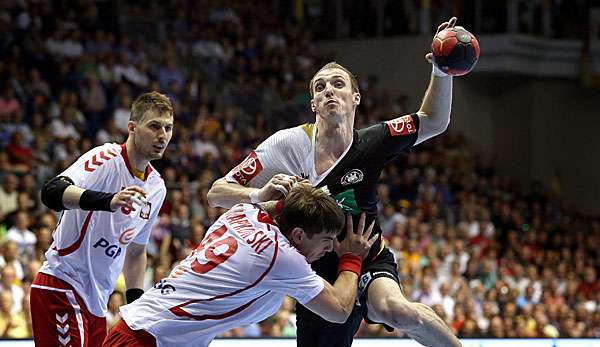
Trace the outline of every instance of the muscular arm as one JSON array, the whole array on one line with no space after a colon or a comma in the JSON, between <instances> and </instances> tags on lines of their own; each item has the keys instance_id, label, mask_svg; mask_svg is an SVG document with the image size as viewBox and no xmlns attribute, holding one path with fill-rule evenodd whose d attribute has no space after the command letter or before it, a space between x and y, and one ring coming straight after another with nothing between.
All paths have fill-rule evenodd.
<instances>
[{"instance_id":1,"label":"muscular arm","mask_svg":"<svg viewBox=\"0 0 600 347\"><path fill-rule=\"evenodd\" d=\"M265 202L279 199L285 197L288 191L292 188L293 184L299 180L297 177L283 174L277 174L270 179L261 189L246 187L234 182L228 182L225 178L221 178L214 182L207 195L208 204L212 207L217 207L230 208L238 203L253 202L251 203Z\"/></svg>"},{"instance_id":2,"label":"muscular arm","mask_svg":"<svg viewBox=\"0 0 600 347\"><path fill-rule=\"evenodd\" d=\"M50 208L59 211L66 209L76 209L93 210L116 211L119 207L128 205L134 198L134 194L138 193L145 197L146 193L141 187L135 186L128 187L116 193L109 193L87 190L76 185L69 177L63 176L59 176L48 181L44 186L41 192L41 198L43 203Z\"/></svg>"},{"instance_id":3,"label":"muscular arm","mask_svg":"<svg viewBox=\"0 0 600 347\"><path fill-rule=\"evenodd\" d=\"M352 312L356 298L357 286L358 277L356 273L349 271L342 271L333 286L323 279L324 288L317 296L307 303L304 306L325 319L331 322L340 323L344 323Z\"/></svg>"},{"instance_id":4,"label":"muscular arm","mask_svg":"<svg viewBox=\"0 0 600 347\"><path fill-rule=\"evenodd\" d=\"M138 288L143 288L144 275L147 261L146 248L144 245L133 242L127 246L123 270L126 286L127 289Z\"/></svg>"},{"instance_id":5,"label":"muscular arm","mask_svg":"<svg viewBox=\"0 0 600 347\"><path fill-rule=\"evenodd\" d=\"M417 144L442 133L446 130L450 121L450 117L452 100L452 92L453 82L451 76L437 76L432 73L429 85L424 97L421 107L417 113L420 119L420 124L418 136L416 143Z\"/></svg>"},{"instance_id":6,"label":"muscular arm","mask_svg":"<svg viewBox=\"0 0 600 347\"><path fill-rule=\"evenodd\" d=\"M220 178L214 182L207 195L208 203L210 207L217 207L230 208L239 203L250 202L250 192L259 190L255 188L245 187L236 183L227 182L225 178Z\"/></svg>"}]
</instances>

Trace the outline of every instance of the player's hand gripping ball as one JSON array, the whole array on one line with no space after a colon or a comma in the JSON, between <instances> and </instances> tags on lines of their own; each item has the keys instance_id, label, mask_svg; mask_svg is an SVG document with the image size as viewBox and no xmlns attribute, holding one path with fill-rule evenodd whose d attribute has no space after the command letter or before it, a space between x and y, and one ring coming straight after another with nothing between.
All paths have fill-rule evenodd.
<instances>
[{"instance_id":1,"label":"player's hand gripping ball","mask_svg":"<svg viewBox=\"0 0 600 347\"><path fill-rule=\"evenodd\" d=\"M469 73L473 68L477 62L480 54L480 49L479 44L475 36L460 26L456 26L439 31L433 39L432 44L432 50L434 57L434 62L440 71L452 76L460 76Z\"/></svg>"}]
</instances>

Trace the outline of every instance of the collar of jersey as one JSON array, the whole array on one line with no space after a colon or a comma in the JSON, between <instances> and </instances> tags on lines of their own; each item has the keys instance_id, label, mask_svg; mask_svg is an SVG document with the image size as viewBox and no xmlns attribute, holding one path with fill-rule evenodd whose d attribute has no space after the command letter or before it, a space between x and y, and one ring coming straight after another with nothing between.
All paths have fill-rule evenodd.
<instances>
[{"instance_id":1,"label":"collar of jersey","mask_svg":"<svg viewBox=\"0 0 600 347\"><path fill-rule=\"evenodd\" d=\"M130 163L127 154L127 150L126 145L124 142L122 145L121 143L122 151L122 157L128 170L133 177L136 177L141 180L144 181L148 178L152 170L150 165L148 164L146 167L145 171L139 171L134 168Z\"/></svg>"},{"instance_id":2,"label":"collar of jersey","mask_svg":"<svg viewBox=\"0 0 600 347\"><path fill-rule=\"evenodd\" d=\"M346 155L349 151L353 144L356 136L354 128L352 131L352 138L350 143L341 155L336 161L333 165L320 175L317 175L316 168L315 153L316 155L316 137L318 130L315 122L312 133L311 149L310 158L310 165L315 182L310 181L315 186L319 184L340 162Z\"/></svg>"}]
</instances>

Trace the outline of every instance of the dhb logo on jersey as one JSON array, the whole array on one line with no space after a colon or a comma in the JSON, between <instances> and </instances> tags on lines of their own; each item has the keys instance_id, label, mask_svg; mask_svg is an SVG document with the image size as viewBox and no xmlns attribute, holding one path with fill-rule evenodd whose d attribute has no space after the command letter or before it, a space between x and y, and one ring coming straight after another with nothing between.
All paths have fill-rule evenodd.
<instances>
[{"instance_id":1,"label":"dhb logo on jersey","mask_svg":"<svg viewBox=\"0 0 600 347\"><path fill-rule=\"evenodd\" d=\"M362 181L364 177L364 175L362 171L358 169L352 169L352 170L345 174L341 179L341 184L344 186L354 184Z\"/></svg>"},{"instance_id":2,"label":"dhb logo on jersey","mask_svg":"<svg viewBox=\"0 0 600 347\"><path fill-rule=\"evenodd\" d=\"M395 136L408 135L416 132L416 128L414 124L413 118L409 115L404 116L400 117L385 122L388 126L391 136Z\"/></svg>"},{"instance_id":3,"label":"dhb logo on jersey","mask_svg":"<svg viewBox=\"0 0 600 347\"><path fill-rule=\"evenodd\" d=\"M255 151L252 151L244 161L234 169L233 178L241 185L245 186L256 176L263 170L262 164L258 158Z\"/></svg>"},{"instance_id":4,"label":"dhb logo on jersey","mask_svg":"<svg viewBox=\"0 0 600 347\"><path fill-rule=\"evenodd\" d=\"M172 293L176 291L175 287L167 282L167 279L161 279L159 282L154 285L154 288L160 290L162 295L167 295Z\"/></svg>"}]
</instances>

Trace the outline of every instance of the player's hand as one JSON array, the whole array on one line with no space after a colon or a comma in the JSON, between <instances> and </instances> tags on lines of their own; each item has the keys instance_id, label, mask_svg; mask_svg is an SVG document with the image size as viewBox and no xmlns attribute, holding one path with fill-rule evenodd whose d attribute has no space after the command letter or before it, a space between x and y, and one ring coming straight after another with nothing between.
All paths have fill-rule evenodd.
<instances>
[{"instance_id":1,"label":"player's hand","mask_svg":"<svg viewBox=\"0 0 600 347\"><path fill-rule=\"evenodd\" d=\"M137 207L141 207L146 201L147 194L145 190L138 186L131 186L125 188L119 192L115 194L110 203L110 207L113 212L122 207L128 207L135 211Z\"/></svg>"},{"instance_id":2,"label":"player's hand","mask_svg":"<svg viewBox=\"0 0 600 347\"><path fill-rule=\"evenodd\" d=\"M360 256L363 260L367 256L372 245L377 239L376 237L372 237L374 228L375 221L372 222L369 227L365 229L366 214L363 211L356 229L354 231L352 215L347 213L346 222L346 236L344 240L340 242L335 239L335 250L339 257L345 254L349 253Z\"/></svg>"},{"instance_id":3,"label":"player's hand","mask_svg":"<svg viewBox=\"0 0 600 347\"><path fill-rule=\"evenodd\" d=\"M259 202L263 202L275 200L283 198L286 196L296 182L300 181L300 178L296 176L292 176L284 174L277 174L271 178L267 184L257 191L257 197Z\"/></svg>"},{"instance_id":4,"label":"player's hand","mask_svg":"<svg viewBox=\"0 0 600 347\"><path fill-rule=\"evenodd\" d=\"M448 28L452 28L455 26L457 19L456 17L452 17L448 22L445 22L440 25L437 30L434 36L435 37L441 31ZM425 58L428 62L433 64L433 53L430 52L425 55Z\"/></svg>"}]
</instances>

